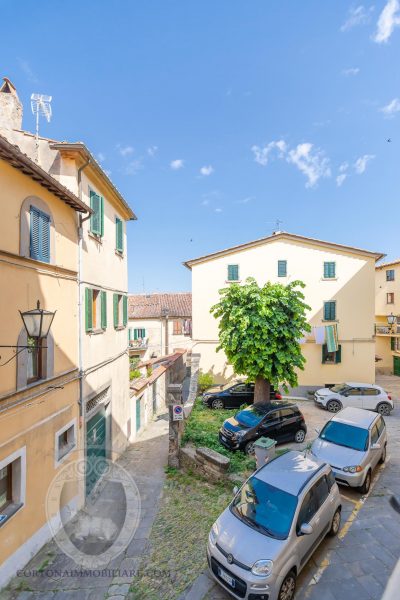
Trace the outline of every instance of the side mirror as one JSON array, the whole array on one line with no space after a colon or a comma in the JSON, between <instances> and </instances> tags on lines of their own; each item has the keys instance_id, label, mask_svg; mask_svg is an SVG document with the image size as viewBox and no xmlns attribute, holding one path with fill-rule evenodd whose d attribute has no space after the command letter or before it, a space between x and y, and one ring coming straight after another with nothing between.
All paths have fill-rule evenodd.
<instances>
[{"instance_id":1,"label":"side mirror","mask_svg":"<svg viewBox=\"0 0 400 600\"><path fill-rule=\"evenodd\" d=\"M300 531L302 535L311 535L313 532L313 528L310 524L306 523L303 523L301 526Z\"/></svg>"},{"instance_id":2,"label":"side mirror","mask_svg":"<svg viewBox=\"0 0 400 600\"><path fill-rule=\"evenodd\" d=\"M236 495L238 493L239 489L239 488L236 484L233 489L233 494Z\"/></svg>"},{"instance_id":3,"label":"side mirror","mask_svg":"<svg viewBox=\"0 0 400 600\"><path fill-rule=\"evenodd\" d=\"M381 444L377 443L373 444L371 446L372 451L373 450L377 450L381 449Z\"/></svg>"}]
</instances>

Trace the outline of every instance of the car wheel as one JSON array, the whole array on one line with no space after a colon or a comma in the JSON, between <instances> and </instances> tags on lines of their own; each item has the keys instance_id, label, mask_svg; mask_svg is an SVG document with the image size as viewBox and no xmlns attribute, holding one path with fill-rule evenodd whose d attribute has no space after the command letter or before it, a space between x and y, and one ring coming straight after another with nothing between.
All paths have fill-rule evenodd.
<instances>
[{"instance_id":1,"label":"car wheel","mask_svg":"<svg viewBox=\"0 0 400 600\"><path fill-rule=\"evenodd\" d=\"M340 401L336 400L330 400L327 404L327 410L330 412L335 413L339 412L342 408L342 405Z\"/></svg>"},{"instance_id":2,"label":"car wheel","mask_svg":"<svg viewBox=\"0 0 400 600\"><path fill-rule=\"evenodd\" d=\"M386 459L386 455L387 451L386 448L386 444L385 444L383 449L381 457L379 461L381 464L385 463Z\"/></svg>"},{"instance_id":3,"label":"car wheel","mask_svg":"<svg viewBox=\"0 0 400 600\"><path fill-rule=\"evenodd\" d=\"M366 477L363 484L360 488L360 492L364 495L368 493L370 488L371 482L371 471L370 469L367 473Z\"/></svg>"},{"instance_id":4,"label":"car wheel","mask_svg":"<svg viewBox=\"0 0 400 600\"><path fill-rule=\"evenodd\" d=\"M384 416L389 416L392 409L391 405L385 402L379 403L376 409L377 412Z\"/></svg>"},{"instance_id":5,"label":"car wheel","mask_svg":"<svg viewBox=\"0 0 400 600\"><path fill-rule=\"evenodd\" d=\"M300 443L304 442L306 435L303 429L299 429L296 433L294 439L296 443Z\"/></svg>"},{"instance_id":6,"label":"car wheel","mask_svg":"<svg viewBox=\"0 0 400 600\"><path fill-rule=\"evenodd\" d=\"M255 454L254 441L250 441L248 442L247 442L244 449L245 449L245 453L250 456L252 456Z\"/></svg>"},{"instance_id":7,"label":"car wheel","mask_svg":"<svg viewBox=\"0 0 400 600\"><path fill-rule=\"evenodd\" d=\"M222 399L217 398L212 401L211 406L214 409L223 409L224 407L224 403Z\"/></svg>"},{"instance_id":8,"label":"car wheel","mask_svg":"<svg viewBox=\"0 0 400 600\"><path fill-rule=\"evenodd\" d=\"M278 600L293 600L295 595L296 585L296 574L292 571L287 574L282 583L279 593Z\"/></svg>"},{"instance_id":9,"label":"car wheel","mask_svg":"<svg viewBox=\"0 0 400 600\"><path fill-rule=\"evenodd\" d=\"M341 522L341 510L337 509L333 517L331 527L329 533L329 535L333 537L337 535L339 531Z\"/></svg>"}]
</instances>

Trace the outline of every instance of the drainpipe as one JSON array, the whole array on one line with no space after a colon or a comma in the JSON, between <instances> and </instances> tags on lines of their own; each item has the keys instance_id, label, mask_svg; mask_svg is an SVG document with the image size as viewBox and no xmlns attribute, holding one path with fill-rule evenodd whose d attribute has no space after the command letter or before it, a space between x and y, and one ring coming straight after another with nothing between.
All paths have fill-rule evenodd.
<instances>
[{"instance_id":1,"label":"drainpipe","mask_svg":"<svg viewBox=\"0 0 400 600\"><path fill-rule=\"evenodd\" d=\"M169 336L168 327L169 325L168 314L166 314L165 319L165 355L168 355L169 351Z\"/></svg>"}]
</instances>

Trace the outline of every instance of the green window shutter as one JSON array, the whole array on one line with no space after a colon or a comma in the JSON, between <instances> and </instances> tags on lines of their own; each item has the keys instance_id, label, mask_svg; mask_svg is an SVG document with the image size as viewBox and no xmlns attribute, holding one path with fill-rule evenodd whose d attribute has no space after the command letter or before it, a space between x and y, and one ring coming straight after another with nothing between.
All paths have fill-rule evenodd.
<instances>
[{"instance_id":1,"label":"green window shutter","mask_svg":"<svg viewBox=\"0 0 400 600\"><path fill-rule=\"evenodd\" d=\"M391 350L394 351L395 349L395 338L393 337L391 337Z\"/></svg>"},{"instance_id":2,"label":"green window shutter","mask_svg":"<svg viewBox=\"0 0 400 600\"><path fill-rule=\"evenodd\" d=\"M93 328L93 290L90 288L85 288L85 324L86 332L90 332Z\"/></svg>"},{"instance_id":3,"label":"green window shutter","mask_svg":"<svg viewBox=\"0 0 400 600\"><path fill-rule=\"evenodd\" d=\"M118 294L113 293L113 306L114 324L114 328L116 328L119 326L118 301Z\"/></svg>"},{"instance_id":4,"label":"green window shutter","mask_svg":"<svg viewBox=\"0 0 400 600\"><path fill-rule=\"evenodd\" d=\"M122 253L123 251L123 224L122 220L117 217L116 218L116 249L117 251Z\"/></svg>"},{"instance_id":5,"label":"green window shutter","mask_svg":"<svg viewBox=\"0 0 400 600\"><path fill-rule=\"evenodd\" d=\"M336 263L334 262L324 262L324 278L326 279L331 278L335 278L336 276Z\"/></svg>"},{"instance_id":6,"label":"green window shutter","mask_svg":"<svg viewBox=\"0 0 400 600\"><path fill-rule=\"evenodd\" d=\"M332 321L336 320L336 302L334 301L324 302L324 320L327 321Z\"/></svg>"},{"instance_id":7,"label":"green window shutter","mask_svg":"<svg viewBox=\"0 0 400 600\"><path fill-rule=\"evenodd\" d=\"M124 295L123 298L123 326L125 327L127 326L128 318L128 299L126 295Z\"/></svg>"},{"instance_id":8,"label":"green window shutter","mask_svg":"<svg viewBox=\"0 0 400 600\"><path fill-rule=\"evenodd\" d=\"M101 291L101 328L105 330L107 327L107 298L106 291Z\"/></svg>"},{"instance_id":9,"label":"green window shutter","mask_svg":"<svg viewBox=\"0 0 400 600\"><path fill-rule=\"evenodd\" d=\"M228 281L238 281L239 279L239 265L235 264L237 265L228 265Z\"/></svg>"},{"instance_id":10,"label":"green window shutter","mask_svg":"<svg viewBox=\"0 0 400 600\"><path fill-rule=\"evenodd\" d=\"M322 363L325 363L327 358L328 353L327 346L328 345L324 344L322 346Z\"/></svg>"},{"instance_id":11,"label":"green window shutter","mask_svg":"<svg viewBox=\"0 0 400 600\"><path fill-rule=\"evenodd\" d=\"M139 336L138 335L138 330L136 327L134 330L134 340L137 340Z\"/></svg>"},{"instance_id":12,"label":"green window shutter","mask_svg":"<svg viewBox=\"0 0 400 600\"><path fill-rule=\"evenodd\" d=\"M287 261L285 260L278 260L278 277L286 277L287 275Z\"/></svg>"},{"instance_id":13,"label":"green window shutter","mask_svg":"<svg viewBox=\"0 0 400 600\"><path fill-rule=\"evenodd\" d=\"M93 211L90 221L90 228L91 232L95 234L100 236L102 231L101 214L101 197L97 194L94 191L90 190L90 206Z\"/></svg>"},{"instance_id":14,"label":"green window shutter","mask_svg":"<svg viewBox=\"0 0 400 600\"><path fill-rule=\"evenodd\" d=\"M102 238L104 235L104 198L102 197L100 197L100 234Z\"/></svg>"},{"instance_id":15,"label":"green window shutter","mask_svg":"<svg viewBox=\"0 0 400 600\"><path fill-rule=\"evenodd\" d=\"M31 205L30 210L30 257L34 259L49 263L50 261L50 216Z\"/></svg>"},{"instance_id":16,"label":"green window shutter","mask_svg":"<svg viewBox=\"0 0 400 600\"><path fill-rule=\"evenodd\" d=\"M341 363L341 344L340 346L339 344L338 349L335 354L335 362L336 364Z\"/></svg>"}]
</instances>

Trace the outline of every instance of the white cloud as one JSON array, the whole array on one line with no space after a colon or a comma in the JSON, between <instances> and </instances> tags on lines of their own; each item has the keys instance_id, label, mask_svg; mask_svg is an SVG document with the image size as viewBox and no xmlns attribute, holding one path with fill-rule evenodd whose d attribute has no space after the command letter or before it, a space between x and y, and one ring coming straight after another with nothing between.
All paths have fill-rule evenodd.
<instances>
[{"instance_id":1,"label":"white cloud","mask_svg":"<svg viewBox=\"0 0 400 600\"><path fill-rule=\"evenodd\" d=\"M340 29L343 33L357 26L363 25L367 24L370 20L371 13L374 9L374 7L366 8L362 5L358 5L360 6L349 8L348 15L346 20L343 24Z\"/></svg>"},{"instance_id":2,"label":"white cloud","mask_svg":"<svg viewBox=\"0 0 400 600\"><path fill-rule=\"evenodd\" d=\"M105 156L102 152L99 152L97 155L98 160L101 162L103 162L104 161L106 157Z\"/></svg>"},{"instance_id":3,"label":"white cloud","mask_svg":"<svg viewBox=\"0 0 400 600\"><path fill-rule=\"evenodd\" d=\"M147 154L152 157L156 154L158 150L158 146L154 145L147 148Z\"/></svg>"},{"instance_id":4,"label":"white cloud","mask_svg":"<svg viewBox=\"0 0 400 600\"><path fill-rule=\"evenodd\" d=\"M203 199L201 203L204 206L208 206L210 202L210 200L208 199Z\"/></svg>"},{"instance_id":5,"label":"white cloud","mask_svg":"<svg viewBox=\"0 0 400 600\"><path fill-rule=\"evenodd\" d=\"M287 157L288 162L295 165L307 178L306 187L314 187L321 177L331 177L331 172L329 164L329 159L325 156L324 152L318 149L313 150L313 143L306 143L298 144L296 148L289 151Z\"/></svg>"},{"instance_id":6,"label":"white cloud","mask_svg":"<svg viewBox=\"0 0 400 600\"><path fill-rule=\"evenodd\" d=\"M235 203L240 204L246 204L255 199L255 197L254 196L250 196L239 200Z\"/></svg>"},{"instance_id":7,"label":"white cloud","mask_svg":"<svg viewBox=\"0 0 400 600\"><path fill-rule=\"evenodd\" d=\"M124 172L125 170L125 174L130 175L134 175L139 171L143 169L143 165L141 161L142 160L137 159L137 160L130 161L125 167Z\"/></svg>"},{"instance_id":8,"label":"white cloud","mask_svg":"<svg viewBox=\"0 0 400 600\"><path fill-rule=\"evenodd\" d=\"M342 173L346 171L347 171L347 170L349 166L348 162L346 162L342 163L339 167L339 172Z\"/></svg>"},{"instance_id":9,"label":"white cloud","mask_svg":"<svg viewBox=\"0 0 400 600\"><path fill-rule=\"evenodd\" d=\"M222 213L223 212L222 208L215 208L214 212L218 213Z\"/></svg>"},{"instance_id":10,"label":"white cloud","mask_svg":"<svg viewBox=\"0 0 400 600\"><path fill-rule=\"evenodd\" d=\"M284 140L279 140L277 141L273 141L263 147L253 145L251 149L254 154L254 160L259 164L265 167L268 163L270 155L273 150L278 150L278 157L282 159L287 149L287 146Z\"/></svg>"},{"instance_id":11,"label":"white cloud","mask_svg":"<svg viewBox=\"0 0 400 600\"><path fill-rule=\"evenodd\" d=\"M133 153L134 152L134 148L133 147L128 145L126 146L121 146L119 143L117 146L119 153L121 156L125 157Z\"/></svg>"},{"instance_id":12,"label":"white cloud","mask_svg":"<svg viewBox=\"0 0 400 600\"><path fill-rule=\"evenodd\" d=\"M346 173L342 173L336 177L336 182L338 187L342 187L341 186L344 182L347 177L347 175Z\"/></svg>"},{"instance_id":13,"label":"white cloud","mask_svg":"<svg viewBox=\"0 0 400 600\"><path fill-rule=\"evenodd\" d=\"M184 163L183 159L176 159L172 161L171 160L170 167L173 170L178 170L184 167Z\"/></svg>"},{"instance_id":14,"label":"white cloud","mask_svg":"<svg viewBox=\"0 0 400 600\"><path fill-rule=\"evenodd\" d=\"M375 155L370 155L366 154L357 159L354 165L354 168L357 174L363 174L365 171L368 163L375 158Z\"/></svg>"},{"instance_id":15,"label":"white cloud","mask_svg":"<svg viewBox=\"0 0 400 600\"><path fill-rule=\"evenodd\" d=\"M354 68L349 68L342 70L342 74L346 76L354 76L356 75L360 72L360 68L356 67L352 67Z\"/></svg>"},{"instance_id":16,"label":"white cloud","mask_svg":"<svg viewBox=\"0 0 400 600\"><path fill-rule=\"evenodd\" d=\"M388 41L396 26L400 26L400 13L399 15L400 7L399 0L388 0L380 15L377 24L376 34L373 36L373 40L378 43L385 43Z\"/></svg>"},{"instance_id":17,"label":"white cloud","mask_svg":"<svg viewBox=\"0 0 400 600\"><path fill-rule=\"evenodd\" d=\"M24 73L28 81L32 83L39 83L38 77L36 75L31 67L29 63L26 59L18 58L17 59L18 63L21 69Z\"/></svg>"},{"instance_id":18,"label":"white cloud","mask_svg":"<svg viewBox=\"0 0 400 600\"><path fill-rule=\"evenodd\" d=\"M385 106L380 109L384 114L387 117L393 117L396 113L400 111L400 100L397 98L395 98Z\"/></svg>"},{"instance_id":19,"label":"white cloud","mask_svg":"<svg viewBox=\"0 0 400 600\"><path fill-rule=\"evenodd\" d=\"M204 166L200 168L200 171L201 175L205 176L209 176L210 175L214 172L214 168L210 165L206 166Z\"/></svg>"}]
</instances>

